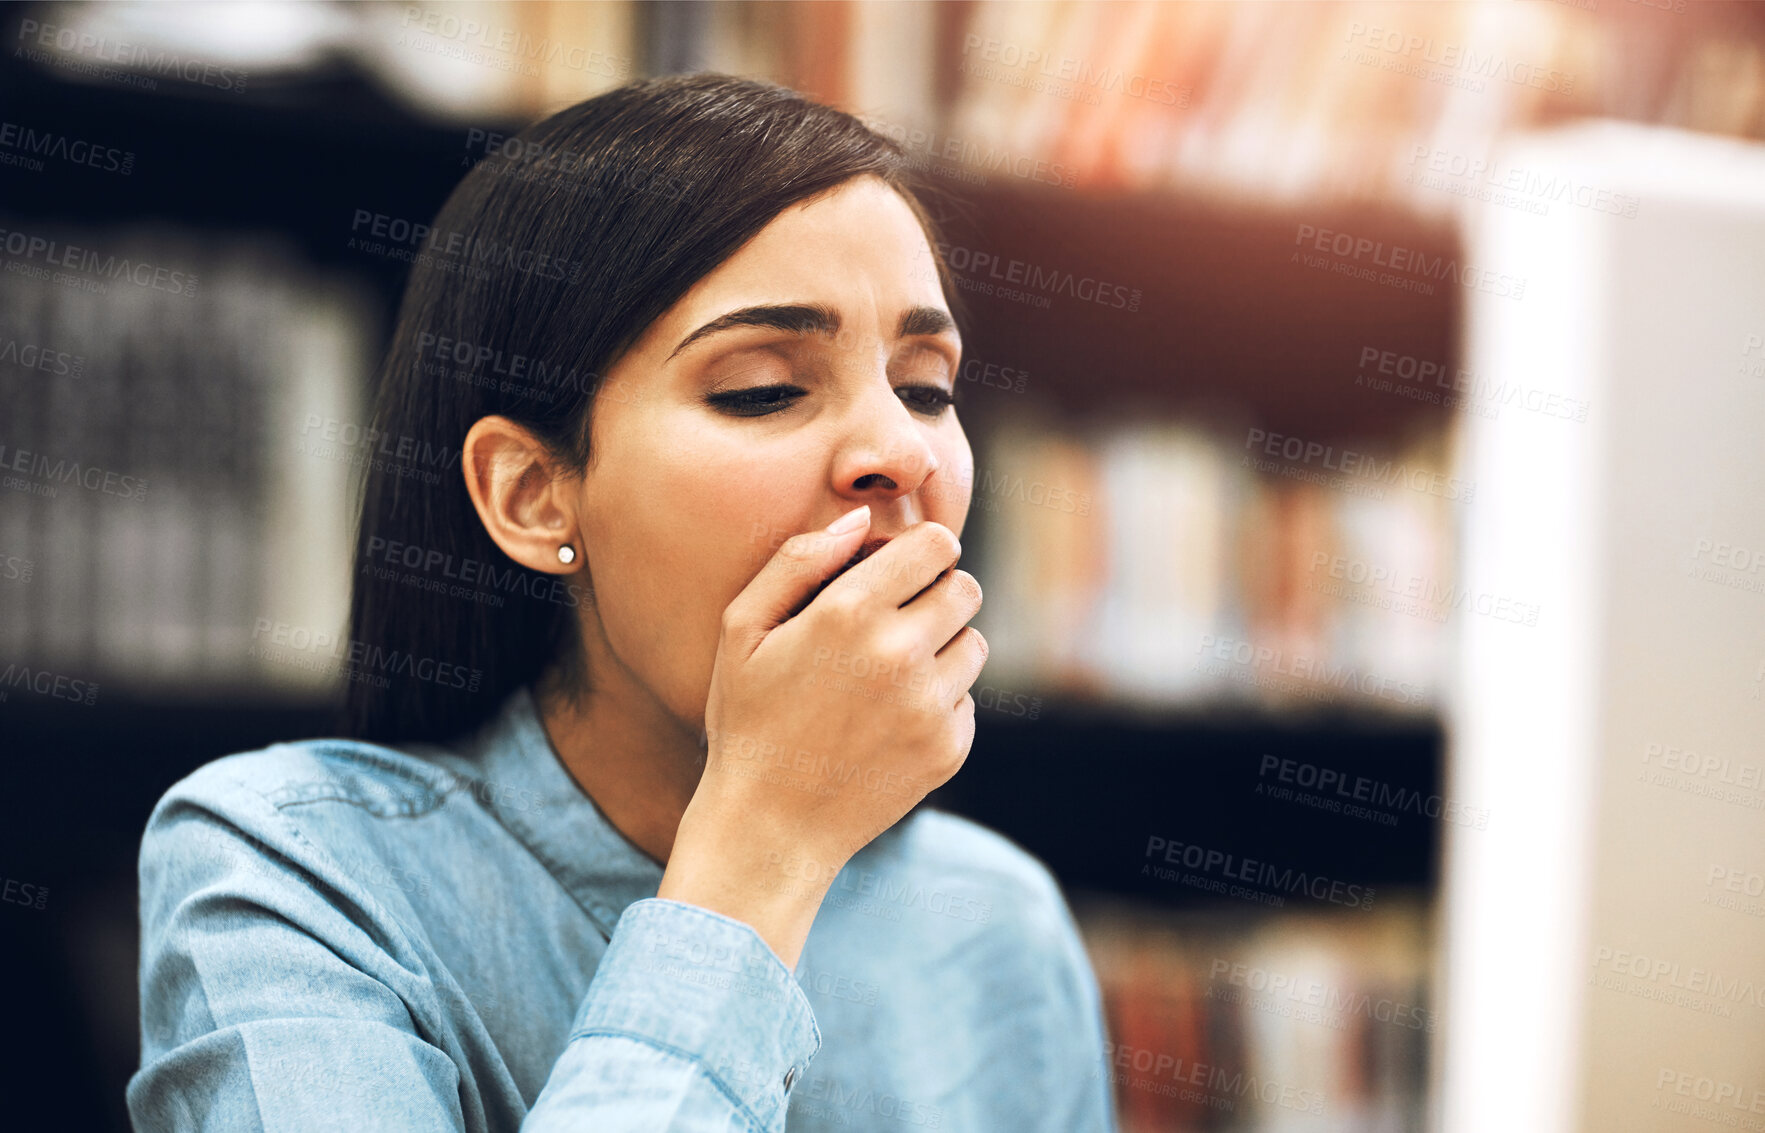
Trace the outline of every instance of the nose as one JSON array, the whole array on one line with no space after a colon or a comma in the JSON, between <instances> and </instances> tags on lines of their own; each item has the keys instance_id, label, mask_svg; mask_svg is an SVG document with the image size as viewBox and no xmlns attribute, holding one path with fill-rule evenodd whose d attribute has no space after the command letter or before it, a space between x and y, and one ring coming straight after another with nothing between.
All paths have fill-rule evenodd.
<instances>
[{"instance_id":1,"label":"nose","mask_svg":"<svg viewBox=\"0 0 1765 1133\"><path fill-rule=\"evenodd\" d=\"M868 393L852 405L848 419L850 423L834 459L834 490L854 503L888 503L912 495L940 467L923 425L887 384L879 383L880 389Z\"/></svg>"}]
</instances>

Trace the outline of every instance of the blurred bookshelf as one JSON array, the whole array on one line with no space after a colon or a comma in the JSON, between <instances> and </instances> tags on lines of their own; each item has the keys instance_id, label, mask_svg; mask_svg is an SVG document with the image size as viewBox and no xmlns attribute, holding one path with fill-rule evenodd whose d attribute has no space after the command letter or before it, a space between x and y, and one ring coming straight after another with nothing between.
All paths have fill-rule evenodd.
<instances>
[{"instance_id":1,"label":"blurred bookshelf","mask_svg":"<svg viewBox=\"0 0 1765 1133\"><path fill-rule=\"evenodd\" d=\"M843 106L900 140L933 186L966 340L961 412L977 456L965 544L987 596L978 624L992 644L969 762L931 801L987 823L1046 861L1068 893L1099 973L1123 1130L1394 1130L1424 1127L1435 1040L1444 735L1442 702L1461 626L1537 617L1536 595L1491 593L1459 572L1459 522L1476 486L1453 483L1459 419L1521 413L1504 388L1458 368L1463 287L1386 285L1305 264L1317 233L1342 234L1456 265L1467 211L1571 207L1525 168L1467 171L1503 133L1574 116L1610 116L1741 136L1765 136L1765 6L1550 3L1425 5L759 1L754 3L295 5L301 20L200 39L196 7L15 4L0 22L11 40L26 17L163 50L195 35L247 81L225 91L171 80L97 81L55 51L0 56L0 99L37 131L115 146L132 160L115 174L53 162L0 167L0 227L187 273L194 295L122 287L103 296L0 273L0 443L144 481L146 493L3 494L0 556L28 550L33 582L0 588L0 657L85 678L99 694L77 713L19 694L0 704L15 803L0 831L6 861L84 908L64 929L34 924L13 959L60 1058L23 1064L77 1108L63 1124L115 1127L135 1029L130 981L98 980L92 938L130 931L134 849L151 803L177 777L224 753L331 730L334 685L249 652L261 619L341 631L357 446L368 377L402 289L404 265L348 246L359 211L426 221L483 147L482 140L638 74L707 68L767 76ZM1160 873L1173 843L1352 886L1376 897L1350 908L1278 881L1235 894L1204 869ZM1466 60L1449 82L1418 79L1370 29L1381 25ZM1300 791L1306 770L1372 786L1388 803L1352 810L1328 790ZM55 986L113 988L82 998L83 1028L58 1018ZM19 363L23 347L78 357L77 375Z\"/></svg>"},{"instance_id":2,"label":"blurred bookshelf","mask_svg":"<svg viewBox=\"0 0 1765 1133\"><path fill-rule=\"evenodd\" d=\"M1324 915L1297 912L1261 919L1195 914L1153 915L1138 906L1104 903L1081 906L1087 946L1097 970L1112 1042L1110 1068L1123 1133L1199 1128L1414 1130L1426 1127L1427 1040L1440 1026L1430 991L1429 911L1424 902L1405 897L1375 913Z\"/></svg>"},{"instance_id":3,"label":"blurred bookshelf","mask_svg":"<svg viewBox=\"0 0 1765 1133\"><path fill-rule=\"evenodd\" d=\"M334 690L295 669L255 664L247 646L259 618L341 628L351 446L312 452L310 421L360 424L366 377L400 291L403 267L346 248L355 210L426 218L471 158L469 129L504 129L638 72L707 66L772 75L865 114L908 141L931 179L952 191L942 219L965 288L965 418L978 455L967 543L988 594L980 625L993 645L969 765L934 801L991 824L1045 860L1069 891L1104 989L1123 1129L1411 1129L1421 1125L1434 1016L1432 923L1441 830L1424 806L1355 815L1269 788L1284 766L1320 768L1422 801L1441 794L1439 703L1455 628L1488 597L1456 575L1453 416L1513 412L1493 393L1417 379L1423 364L1451 372L1459 295L1394 289L1308 270L1291 259L1308 227L1455 257L1463 183L1417 175L1439 157L1448 167L1511 125L1580 113L1647 115L1698 128L1757 133L1747 39L1740 7L1663 26L1559 4L1512 5L1496 20L1457 5L1408 9L1405 31L1488 49L1512 42L1532 65L1578 80L1570 91L1503 82L1481 100L1336 56L1377 13L1367 6L903 4L711 5L462 5L443 10L514 32L515 55L581 41L602 46L594 67L463 65L444 20L412 26L398 7L326 7L328 25L291 37L236 98L69 82L67 69L0 61L6 103L32 107L35 128L104 139L139 158L123 180L50 170L8 174L4 226L179 268L201 280L193 299L144 292L106 301L11 274L0 277L0 336L17 343L25 327L80 346L77 379L13 367L0 376L9 444L75 461L100 453L149 486L143 498L9 496L0 517L0 549L31 547L37 585L1 593L0 644L10 659L86 675L102 693L78 718L15 697L0 713L19 768L17 798L86 800L77 826L52 803L8 823L8 860L66 890L129 869L141 819L170 779L225 752L325 729ZM1265 888L1258 899L1145 873L1154 839L1254 858L1376 891L1370 909ZM109 1077L126 1074L131 1017L89 1039ZM1135 311L1090 301L1062 281L1087 279L1139 293ZM1053 280L1029 303L1001 296L997 265ZM1004 58L1012 48L1076 67L1065 87ZM1600 41L1652 62L1613 85ZM27 949L31 970L62 970L47 940ZM1056 186L1015 169L1060 168ZM1495 595L1521 618L1528 595Z\"/></svg>"},{"instance_id":4,"label":"blurred bookshelf","mask_svg":"<svg viewBox=\"0 0 1765 1133\"><path fill-rule=\"evenodd\" d=\"M1381 500L1247 467L1242 458L1251 429L1356 446L1419 469L1442 468L1449 412L1352 386L1364 346L1437 360L1451 356L1450 296L1381 295L1290 266L1295 224L1358 225L1428 247L1451 246L1443 226L1388 208L1337 215L1194 199L1167 189L1070 192L1009 178L963 182L942 215L951 248L994 252L1076 278L1109 276L1142 292L1133 314L1050 291L1060 318L968 288L960 298L971 368L963 411L978 457L967 543L988 596L981 627L993 644L974 753L960 776L931 800L996 828L1045 860L1069 892L1097 961L1114 1043L1169 1059L1326 1098L1331 1121L1411 1113L1427 1056L1416 1032L1361 1018L1357 995L1426 1007L1427 915L1438 868L1438 823L1415 813L1367 822L1257 794L1271 756L1338 770L1430 797L1438 790L1441 737L1433 703L1449 617L1398 616L1329 587L1332 561L1378 562L1450 588L1451 507L1430 494L1395 490ZM37 583L0 593L0 647L9 659L88 677L100 694L77 716L14 696L0 714L22 767L19 798L74 798L77 783L97 784L77 825L55 804L20 814L3 839L16 867L67 891L127 894L141 822L165 785L209 759L270 741L329 731L336 686L251 652L262 619L340 633L346 606L356 454L324 432L364 423L367 381L402 288L403 266L347 247L357 209L426 220L470 161L469 129L518 129L519 117L456 125L414 112L375 83L335 64L224 100L65 82L52 71L0 60L0 96L39 110L36 128L104 139L137 156L125 188L66 169L9 175L3 226L179 269L199 281L192 295L92 295L15 274L0 276L0 338L48 327L82 356L78 378L12 369L0 376L8 444L72 460L105 459L148 485L139 500L64 490L57 499L10 494L0 515L0 548L31 547ZM1348 913L1302 893L1256 902L1142 875L1151 837L1219 848L1377 890L1373 909ZM1284 1128L1319 1117L1214 1082L1201 1101L1117 1080L1124 1129ZM1260 1009L1217 959L1327 980L1340 1027ZM127 1074L133 1011L94 1009L89 1026L107 1082ZM1367 674L1427 674L1401 702L1356 683ZM982 382L989 364L1025 377L1008 389ZM25 947L35 965L58 948L47 939ZM1316 358L1340 359L1321 390Z\"/></svg>"}]
</instances>

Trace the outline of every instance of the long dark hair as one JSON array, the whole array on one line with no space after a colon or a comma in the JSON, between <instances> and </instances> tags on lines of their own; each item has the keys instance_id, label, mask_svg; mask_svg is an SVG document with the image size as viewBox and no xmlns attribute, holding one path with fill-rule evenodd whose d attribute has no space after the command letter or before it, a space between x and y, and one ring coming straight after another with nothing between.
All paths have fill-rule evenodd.
<instances>
[{"instance_id":1,"label":"long dark hair","mask_svg":"<svg viewBox=\"0 0 1765 1133\"><path fill-rule=\"evenodd\" d=\"M590 415L602 374L666 309L784 210L860 175L877 175L900 193L924 225L946 297L955 299L926 202L932 198L902 148L851 116L776 85L710 73L637 81L558 112L500 143L461 180L429 227L375 217L372 235L403 245L413 264L391 343L379 374L357 543L343 727L349 735L386 743L446 740L481 725L511 692L557 666L573 682L585 681L573 610L589 595L586 586L521 567L497 548L473 508L459 469L459 450L473 422L498 414L525 425L574 468L587 465Z\"/></svg>"}]
</instances>

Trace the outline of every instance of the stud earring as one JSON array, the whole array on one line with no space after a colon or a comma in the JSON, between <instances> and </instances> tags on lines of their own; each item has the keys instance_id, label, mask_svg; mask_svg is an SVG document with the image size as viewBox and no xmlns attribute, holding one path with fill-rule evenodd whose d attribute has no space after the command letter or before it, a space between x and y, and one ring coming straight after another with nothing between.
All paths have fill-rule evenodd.
<instances>
[{"instance_id":1,"label":"stud earring","mask_svg":"<svg viewBox=\"0 0 1765 1133\"><path fill-rule=\"evenodd\" d=\"M565 564L569 564L573 562L576 556L574 548L568 544L562 544L558 549L558 557L561 562Z\"/></svg>"}]
</instances>

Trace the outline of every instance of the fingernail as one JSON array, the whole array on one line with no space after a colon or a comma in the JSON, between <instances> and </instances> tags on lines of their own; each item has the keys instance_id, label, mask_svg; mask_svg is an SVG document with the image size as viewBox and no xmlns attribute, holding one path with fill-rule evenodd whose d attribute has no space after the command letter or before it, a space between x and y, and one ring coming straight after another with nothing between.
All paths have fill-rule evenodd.
<instances>
[{"instance_id":1,"label":"fingernail","mask_svg":"<svg viewBox=\"0 0 1765 1133\"><path fill-rule=\"evenodd\" d=\"M836 535L847 533L857 529L865 524L869 517L869 505L862 505L837 519L826 528L827 533Z\"/></svg>"}]
</instances>

